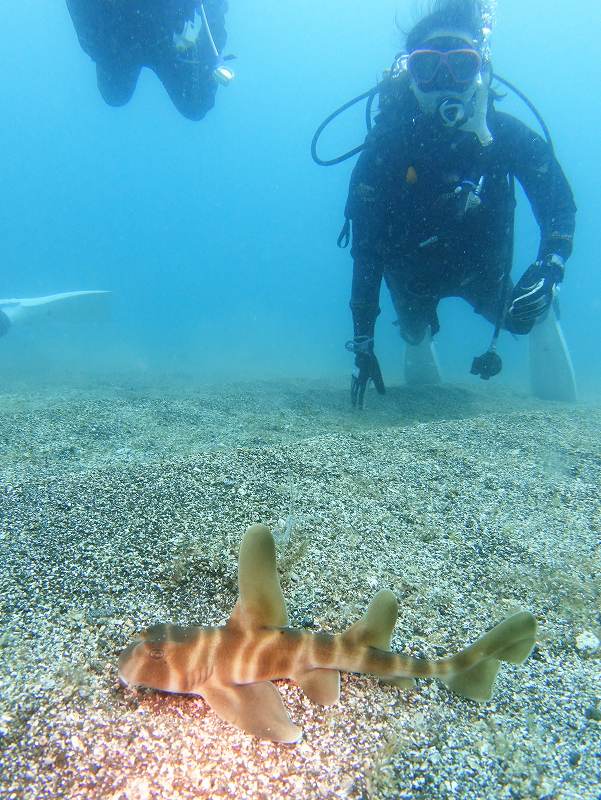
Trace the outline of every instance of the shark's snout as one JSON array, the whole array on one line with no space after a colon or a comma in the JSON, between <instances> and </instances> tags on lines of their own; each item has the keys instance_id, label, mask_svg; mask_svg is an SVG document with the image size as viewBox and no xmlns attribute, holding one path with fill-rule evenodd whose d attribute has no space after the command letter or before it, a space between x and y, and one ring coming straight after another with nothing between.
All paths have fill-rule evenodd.
<instances>
[{"instance_id":1,"label":"shark's snout","mask_svg":"<svg viewBox=\"0 0 601 800\"><path fill-rule=\"evenodd\" d=\"M134 672L135 652L136 650L141 643L141 640L137 639L124 649L119 656L118 671L119 680L122 686L128 686L131 682L133 670Z\"/></svg>"}]
</instances>

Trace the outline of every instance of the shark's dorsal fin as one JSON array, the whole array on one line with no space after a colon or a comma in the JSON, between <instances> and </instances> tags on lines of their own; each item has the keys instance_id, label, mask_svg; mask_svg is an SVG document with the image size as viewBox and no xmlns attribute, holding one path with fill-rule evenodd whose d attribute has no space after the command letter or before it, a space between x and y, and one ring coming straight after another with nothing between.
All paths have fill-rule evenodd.
<instances>
[{"instance_id":1,"label":"shark's dorsal fin","mask_svg":"<svg viewBox=\"0 0 601 800\"><path fill-rule=\"evenodd\" d=\"M239 589L239 598L228 622L228 627L239 626L247 628L274 627L286 627L288 623L287 609L281 589L276 566L275 542L270 531L266 526L256 524L247 529L240 546L238 579Z\"/></svg>"},{"instance_id":2,"label":"shark's dorsal fin","mask_svg":"<svg viewBox=\"0 0 601 800\"><path fill-rule=\"evenodd\" d=\"M353 643L359 646L367 646L374 647L384 650L389 650L393 630L396 623L398 612L398 604L395 596L390 590L381 590L372 599L365 614L361 619L346 630L342 635L345 642Z\"/></svg>"}]
</instances>

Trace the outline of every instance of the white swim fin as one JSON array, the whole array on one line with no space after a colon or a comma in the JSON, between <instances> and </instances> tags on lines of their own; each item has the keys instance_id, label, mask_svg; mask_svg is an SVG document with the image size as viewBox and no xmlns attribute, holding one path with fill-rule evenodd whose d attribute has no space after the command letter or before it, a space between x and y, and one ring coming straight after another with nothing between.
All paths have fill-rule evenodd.
<instances>
[{"instance_id":1,"label":"white swim fin","mask_svg":"<svg viewBox=\"0 0 601 800\"><path fill-rule=\"evenodd\" d=\"M577 396L575 374L568 348L558 319L555 303L541 322L537 322L529 335L530 367L531 385L533 394L543 400L553 400L571 402L576 402Z\"/></svg>"},{"instance_id":2,"label":"white swim fin","mask_svg":"<svg viewBox=\"0 0 601 800\"><path fill-rule=\"evenodd\" d=\"M429 329L427 334L419 345L406 345L404 370L405 380L408 385L418 385L437 384L442 381L438 361Z\"/></svg>"},{"instance_id":3,"label":"white swim fin","mask_svg":"<svg viewBox=\"0 0 601 800\"><path fill-rule=\"evenodd\" d=\"M111 295L110 291L95 290L91 291L75 291L34 298L0 299L0 309L12 324L28 323L46 320L55 320L61 322L96 322L106 318L108 311L108 300Z\"/></svg>"}]
</instances>

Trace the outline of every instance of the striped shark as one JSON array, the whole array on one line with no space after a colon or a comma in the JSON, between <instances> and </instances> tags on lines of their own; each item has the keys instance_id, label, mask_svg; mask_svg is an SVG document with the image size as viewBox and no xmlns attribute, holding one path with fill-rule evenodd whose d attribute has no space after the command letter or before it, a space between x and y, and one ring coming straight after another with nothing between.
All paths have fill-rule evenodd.
<instances>
[{"instance_id":1,"label":"striped shark","mask_svg":"<svg viewBox=\"0 0 601 800\"><path fill-rule=\"evenodd\" d=\"M522 663L529 655L535 643L536 621L530 613L524 611L513 614L456 655L436 660L422 659L390 651L390 643L398 612L397 600L391 590L378 591L363 617L340 635L289 628L287 610L277 573L275 543L269 528L254 524L244 534L239 553L239 598L227 623L219 628L157 624L145 630L119 657L119 676L123 685L147 687L165 692L200 695L220 718L255 736L277 742L294 743L302 737L302 729L291 720L273 680L288 679L295 681L312 701L325 706L336 703L340 695L340 671L371 674L403 688L413 687L415 678L437 678L458 695L481 702L491 698L493 684L501 662Z\"/></svg>"}]
</instances>

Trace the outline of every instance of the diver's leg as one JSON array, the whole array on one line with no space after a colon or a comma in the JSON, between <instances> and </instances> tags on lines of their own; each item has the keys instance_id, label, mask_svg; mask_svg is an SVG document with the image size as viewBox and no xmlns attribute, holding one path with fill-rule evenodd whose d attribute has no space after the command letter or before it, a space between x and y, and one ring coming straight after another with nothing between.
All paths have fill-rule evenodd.
<instances>
[{"instance_id":1,"label":"diver's leg","mask_svg":"<svg viewBox=\"0 0 601 800\"><path fill-rule=\"evenodd\" d=\"M102 5L90 3L89 0L66 0L67 7L70 15L81 47L92 59L96 59L103 46L99 42L99 32L103 27L103 22L105 18Z\"/></svg>"},{"instance_id":2,"label":"diver's leg","mask_svg":"<svg viewBox=\"0 0 601 800\"><path fill-rule=\"evenodd\" d=\"M437 330L436 315L436 307L439 299L431 287L415 278L416 271L404 263L401 267L386 269L384 275L396 313L401 336L407 343L415 346L421 343L430 327L432 335Z\"/></svg>"},{"instance_id":3,"label":"diver's leg","mask_svg":"<svg viewBox=\"0 0 601 800\"><path fill-rule=\"evenodd\" d=\"M98 62L96 67L98 88L105 102L110 106L117 107L125 105L131 98L135 90L141 69L141 65L110 64L106 62Z\"/></svg>"},{"instance_id":4,"label":"diver's leg","mask_svg":"<svg viewBox=\"0 0 601 800\"><path fill-rule=\"evenodd\" d=\"M504 319L507 301L512 291L512 279L506 278L504 269L503 256L499 254L491 253L489 248L486 252L488 256L487 260L474 259L458 280L456 287L449 292L449 296L457 296L467 301L472 307L474 312L482 316L493 325Z\"/></svg>"},{"instance_id":5,"label":"diver's leg","mask_svg":"<svg viewBox=\"0 0 601 800\"><path fill-rule=\"evenodd\" d=\"M435 384L441 381L440 369L431 337L438 331L438 321L436 311L439 298L428 285L416 280L413 270L409 269L409 274L404 268L385 271L385 278L397 316L397 321L401 335L406 342L404 372L406 384L412 385Z\"/></svg>"},{"instance_id":6,"label":"diver's leg","mask_svg":"<svg viewBox=\"0 0 601 800\"><path fill-rule=\"evenodd\" d=\"M117 4L85 0L67 0L67 5L82 49L96 62L97 82L98 88L105 102L112 106L122 106L130 100L136 86L141 67L136 57L129 53L133 50L132 11L125 16L122 4Z\"/></svg>"},{"instance_id":7,"label":"diver's leg","mask_svg":"<svg viewBox=\"0 0 601 800\"><path fill-rule=\"evenodd\" d=\"M177 110L188 119L195 121L201 120L214 106L217 89L217 84L213 77L212 61L207 55L200 52L205 49L196 45L180 53L174 48L170 49L162 58L151 66L163 84Z\"/></svg>"},{"instance_id":8,"label":"diver's leg","mask_svg":"<svg viewBox=\"0 0 601 800\"><path fill-rule=\"evenodd\" d=\"M180 113L187 118L194 121L200 120L213 108L218 85L213 75L217 62L206 27L199 26L197 39L187 47L178 49L173 42L167 44L151 66L163 84L172 101ZM226 43L225 15L227 8L226 0L205 0L204 7L213 43L220 54Z\"/></svg>"}]
</instances>

